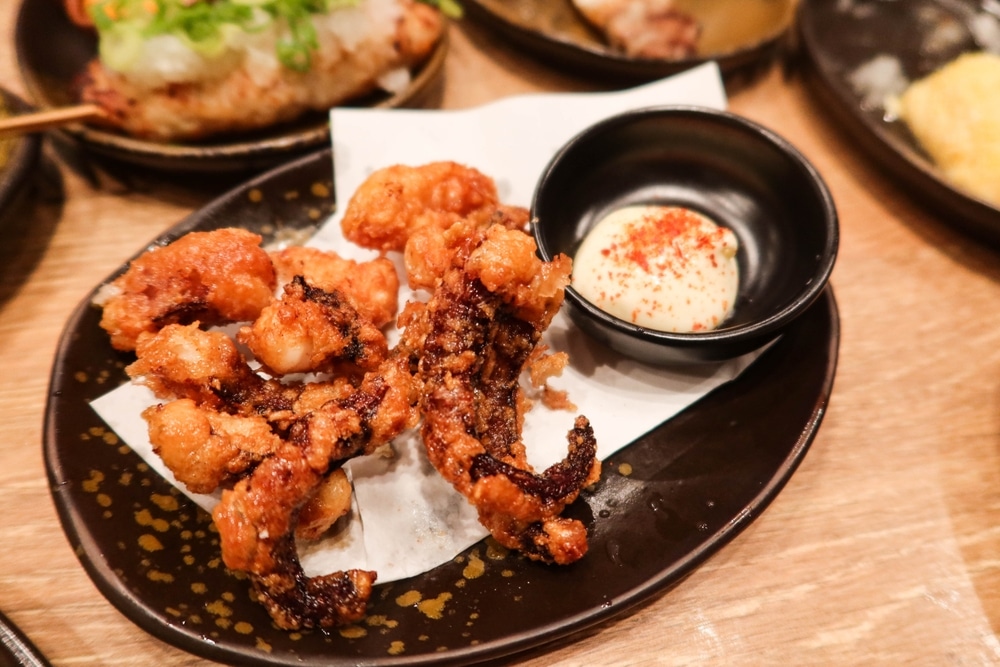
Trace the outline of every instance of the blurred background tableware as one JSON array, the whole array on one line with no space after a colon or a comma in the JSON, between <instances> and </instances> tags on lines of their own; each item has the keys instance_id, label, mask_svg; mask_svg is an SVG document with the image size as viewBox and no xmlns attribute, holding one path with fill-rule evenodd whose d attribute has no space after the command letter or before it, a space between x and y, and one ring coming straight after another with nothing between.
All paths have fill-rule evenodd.
<instances>
[{"instance_id":1,"label":"blurred background tableware","mask_svg":"<svg viewBox=\"0 0 1000 667\"><path fill-rule=\"evenodd\" d=\"M81 123L68 125L52 132L57 138L77 142L94 154L124 163L166 171L223 172L255 172L322 148L330 142L327 113L312 112L295 121L266 129L197 142L181 143L163 143L134 138L115 131ZM96 34L71 23L60 0L22 0L15 27L15 43L20 71L29 95L40 110L57 109L77 105L75 82L87 63L97 52ZM376 94L351 102L352 105L386 108L433 105L448 46L447 30L430 57L415 71L408 87L398 94Z\"/></svg>"},{"instance_id":2,"label":"blurred background tableware","mask_svg":"<svg viewBox=\"0 0 1000 667\"><path fill-rule=\"evenodd\" d=\"M0 667L49 667L50 664L26 635L7 616L0 612Z\"/></svg>"},{"instance_id":3,"label":"blurred background tableware","mask_svg":"<svg viewBox=\"0 0 1000 667\"><path fill-rule=\"evenodd\" d=\"M734 74L766 62L778 49L794 18L795 0L678 0L674 6L692 16L701 26L697 55L678 58L651 58L630 56L608 44L604 37L586 21L570 0L464 0L463 5L469 19L484 24L515 44L535 54L542 61L568 69L580 75L622 83L651 80L682 71L707 60L717 60L724 74Z\"/></svg>"},{"instance_id":4,"label":"blurred background tableware","mask_svg":"<svg viewBox=\"0 0 1000 667\"><path fill-rule=\"evenodd\" d=\"M1000 208L952 185L922 149L908 127L895 114L891 104L908 83L927 76L964 53L983 50L1000 52L1000 4L992 0L909 0L905 2L864 2L846 3L835 0L811 0L801 4L798 19L799 38L807 80L829 117L914 199L933 208L943 222L991 243L1000 243Z\"/></svg>"},{"instance_id":5,"label":"blurred background tableware","mask_svg":"<svg viewBox=\"0 0 1000 667\"><path fill-rule=\"evenodd\" d=\"M690 333L659 331L615 317L588 301L572 284L565 292L571 318L585 331L621 353L653 364L726 360L757 348L776 338L824 292L835 262L839 241L838 217L833 199L818 171L790 144L771 130L731 113L704 108L667 106L634 110L608 118L579 133L556 154L541 177L532 204L533 229L542 258L549 259L561 252L573 257L592 228L612 211L635 205L675 206L693 210L735 233L738 240L739 287L732 314L715 329Z\"/></svg>"},{"instance_id":6,"label":"blurred background tableware","mask_svg":"<svg viewBox=\"0 0 1000 667\"><path fill-rule=\"evenodd\" d=\"M25 196L30 183L32 174L39 162L42 140L40 135L33 133L6 136L0 135L0 223L6 215L16 207L19 201ZM11 115L31 112L31 107L22 99L8 90L0 88L0 120Z\"/></svg>"}]
</instances>

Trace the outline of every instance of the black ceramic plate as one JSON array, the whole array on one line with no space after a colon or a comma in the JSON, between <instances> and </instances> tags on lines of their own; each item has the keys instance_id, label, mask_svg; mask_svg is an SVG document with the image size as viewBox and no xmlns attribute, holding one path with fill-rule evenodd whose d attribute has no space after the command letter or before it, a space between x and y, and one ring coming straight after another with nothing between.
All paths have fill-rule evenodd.
<instances>
[{"instance_id":1,"label":"black ceramic plate","mask_svg":"<svg viewBox=\"0 0 1000 667\"><path fill-rule=\"evenodd\" d=\"M9 620L4 614L0 613L0 667L49 667L48 661L41 655L37 649L22 631Z\"/></svg>"},{"instance_id":2,"label":"black ceramic plate","mask_svg":"<svg viewBox=\"0 0 1000 667\"><path fill-rule=\"evenodd\" d=\"M167 144L136 139L120 133L82 124L55 131L60 135L80 142L93 153L120 161L161 170L226 172L258 170L276 165L321 148L329 142L327 113L315 112L296 121L257 132L229 136L204 142ZM71 23L62 8L62 0L23 0L15 26L15 44L21 75L34 103L41 109L66 107L77 103L73 82L96 53L97 45L94 34ZM397 95L375 95L355 101L352 105L386 108L406 106L421 106L433 92L433 86L442 71L448 44L447 32L429 58L415 73L408 89Z\"/></svg>"},{"instance_id":3,"label":"black ceramic plate","mask_svg":"<svg viewBox=\"0 0 1000 667\"><path fill-rule=\"evenodd\" d=\"M716 60L725 74L755 63L770 52L791 24L794 13L794 2L790 0L681 0L679 5L702 23L701 51L697 57L673 60L630 57L608 46L600 34L584 21L570 0L465 0L462 4L470 18L485 24L549 62L555 62L584 75L633 80L652 80L676 73L708 60Z\"/></svg>"},{"instance_id":4,"label":"black ceramic plate","mask_svg":"<svg viewBox=\"0 0 1000 667\"><path fill-rule=\"evenodd\" d=\"M964 52L982 50L987 45L977 40L976 35L991 31L1000 36L1000 3L993 0L910 0L906 2L819 0L802 3L799 15L799 30L810 82L823 103L871 156L922 202L934 207L945 221L994 242L1000 241L1000 209L953 187L922 150L906 126L887 112L882 103L866 101L865 90L851 83L857 70L880 55L896 58L906 78L911 81L924 77ZM983 8L988 6L996 15Z\"/></svg>"},{"instance_id":5,"label":"black ceramic plate","mask_svg":"<svg viewBox=\"0 0 1000 667\"><path fill-rule=\"evenodd\" d=\"M24 193L33 171L38 163L41 145L41 136L36 134L0 137L0 220L13 209ZM7 90L0 88L0 115L24 113L30 110L29 106L20 98Z\"/></svg>"},{"instance_id":6,"label":"black ceramic plate","mask_svg":"<svg viewBox=\"0 0 1000 667\"><path fill-rule=\"evenodd\" d=\"M356 626L332 633L289 633L275 629L264 610L249 599L247 579L232 575L221 565L217 538L209 517L155 474L103 424L87 403L127 380L122 369L131 357L113 351L98 324L101 312L84 301L70 319L54 362L44 436L45 460L54 499L68 539L96 586L122 613L153 635L198 655L219 661L266 665L457 665L497 658L549 642L613 617L670 588L759 516L801 462L823 418L833 382L839 341L839 321L832 293L828 290L748 371L607 460L603 479L568 510L590 528L590 551L584 559L568 567L548 567L492 548L487 540L421 576L376 587L368 618ZM157 242L170 240L189 230L239 225L271 235L290 229L309 227L332 211L332 154L326 150L280 168L238 188L184 220Z\"/></svg>"}]
</instances>

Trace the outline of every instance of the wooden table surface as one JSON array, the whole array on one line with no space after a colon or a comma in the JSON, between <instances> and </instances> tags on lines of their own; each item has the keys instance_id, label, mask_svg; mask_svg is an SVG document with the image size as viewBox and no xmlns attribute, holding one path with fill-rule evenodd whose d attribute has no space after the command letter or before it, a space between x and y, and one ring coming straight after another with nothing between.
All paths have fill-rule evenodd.
<instances>
[{"instance_id":1,"label":"wooden table surface","mask_svg":"<svg viewBox=\"0 0 1000 667\"><path fill-rule=\"evenodd\" d=\"M803 464L764 515L681 584L632 613L568 641L522 657L521 664L542 666L590 664L870 664L983 665L1000 663L1000 271L999 255L918 206L828 119L798 78L786 79L776 68L731 95L731 109L780 131L820 169L835 197L841 220L841 249L832 280L843 323L839 365L829 412ZM46 482L41 445L48 376L58 339L70 312L92 287L148 241L219 192L211 187L192 189L142 180L137 184L73 169L47 146L46 195L27 218L5 227L0 248L0 543L0 609L20 626L55 666L200 665L207 663L147 635L108 603L89 580L61 531ZM457 109L527 90L591 90L595 85L542 65L473 26L455 27L443 85L442 106ZM13 53L12 28L18 2L0 1L0 84L24 94Z\"/></svg>"}]
</instances>

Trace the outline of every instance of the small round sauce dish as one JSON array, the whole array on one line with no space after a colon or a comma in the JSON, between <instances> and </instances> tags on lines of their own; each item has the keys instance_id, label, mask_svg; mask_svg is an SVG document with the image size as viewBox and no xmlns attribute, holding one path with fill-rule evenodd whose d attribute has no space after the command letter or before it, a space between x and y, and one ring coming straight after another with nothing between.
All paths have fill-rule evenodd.
<instances>
[{"instance_id":1,"label":"small round sauce dish","mask_svg":"<svg viewBox=\"0 0 1000 667\"><path fill-rule=\"evenodd\" d=\"M574 258L573 284L566 291L570 318L587 333L622 354L650 364L670 364L722 361L765 346L810 306L825 289L839 249L839 224L833 198L817 170L788 142L770 130L730 112L697 107L665 106L633 110L605 119L574 136L550 161L537 185L531 207L533 230L541 257L547 260L562 252Z\"/></svg>"}]
</instances>

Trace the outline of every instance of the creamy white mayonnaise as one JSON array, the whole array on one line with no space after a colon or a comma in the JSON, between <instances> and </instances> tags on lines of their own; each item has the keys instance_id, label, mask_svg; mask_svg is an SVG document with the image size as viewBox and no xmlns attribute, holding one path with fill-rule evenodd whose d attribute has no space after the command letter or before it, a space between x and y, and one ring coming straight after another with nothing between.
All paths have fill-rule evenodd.
<instances>
[{"instance_id":1,"label":"creamy white mayonnaise","mask_svg":"<svg viewBox=\"0 0 1000 667\"><path fill-rule=\"evenodd\" d=\"M634 324L666 332L697 332L715 329L731 314L738 292L739 272L736 257L738 242L732 231L716 224L705 216L686 208L658 206L629 206L612 212L600 221L586 236L574 258L572 285L586 299L609 314Z\"/></svg>"}]
</instances>

